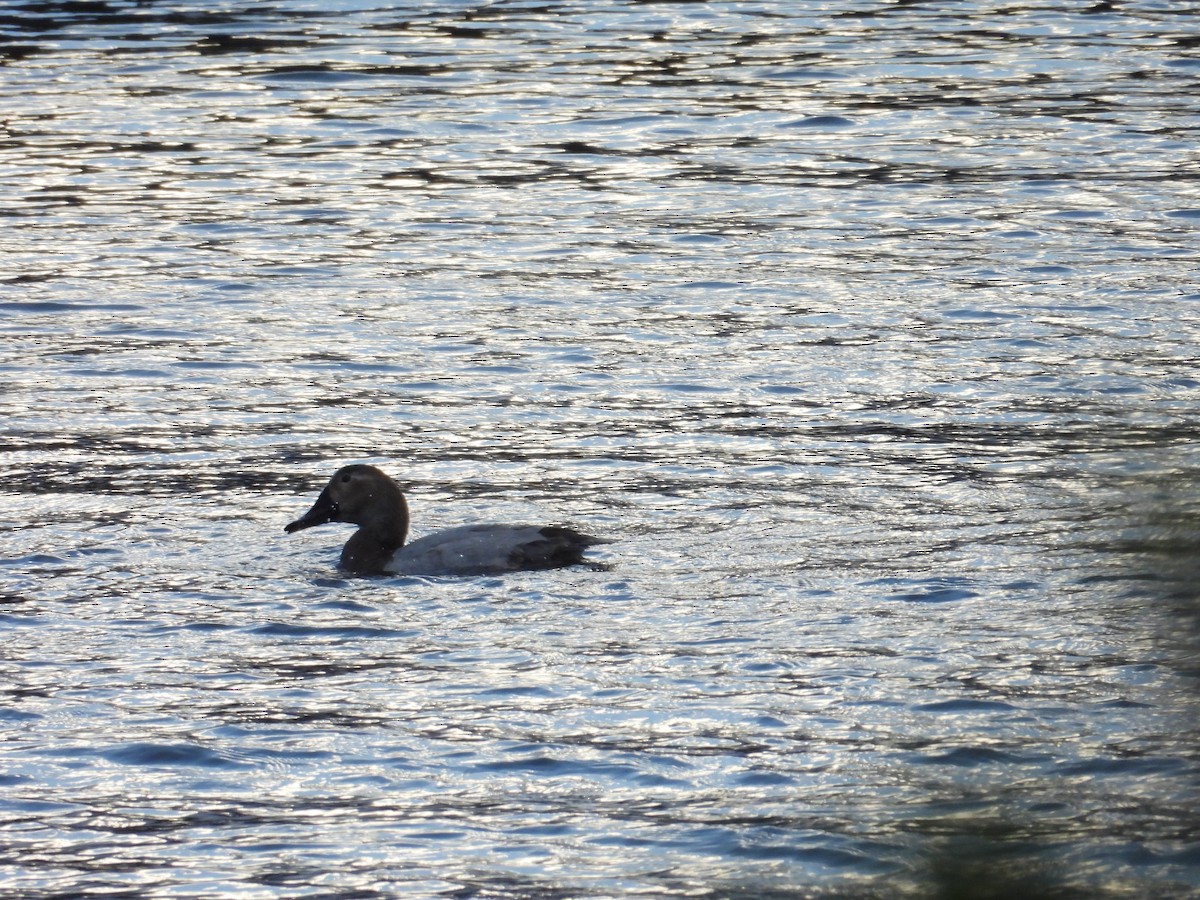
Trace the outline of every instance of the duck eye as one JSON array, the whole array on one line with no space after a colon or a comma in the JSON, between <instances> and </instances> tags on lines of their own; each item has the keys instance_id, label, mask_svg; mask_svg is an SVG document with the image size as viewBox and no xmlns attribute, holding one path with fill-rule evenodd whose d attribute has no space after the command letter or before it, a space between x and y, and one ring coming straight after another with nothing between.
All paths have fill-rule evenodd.
<instances>
[{"instance_id":1,"label":"duck eye","mask_svg":"<svg viewBox=\"0 0 1200 900\"><path fill-rule=\"evenodd\" d=\"M348 474L344 474L340 479L342 483L348 483L352 480L352 476Z\"/></svg>"}]
</instances>

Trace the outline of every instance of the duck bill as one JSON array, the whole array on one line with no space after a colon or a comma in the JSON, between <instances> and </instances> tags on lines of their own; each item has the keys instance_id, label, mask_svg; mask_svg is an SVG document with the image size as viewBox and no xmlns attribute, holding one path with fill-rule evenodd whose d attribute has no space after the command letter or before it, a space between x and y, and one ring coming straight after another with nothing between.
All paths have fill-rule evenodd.
<instances>
[{"instance_id":1,"label":"duck bill","mask_svg":"<svg viewBox=\"0 0 1200 900\"><path fill-rule=\"evenodd\" d=\"M302 530L337 520L339 512L337 504L330 498L328 488L321 493L311 509L300 518L285 526L285 532L289 534Z\"/></svg>"}]
</instances>

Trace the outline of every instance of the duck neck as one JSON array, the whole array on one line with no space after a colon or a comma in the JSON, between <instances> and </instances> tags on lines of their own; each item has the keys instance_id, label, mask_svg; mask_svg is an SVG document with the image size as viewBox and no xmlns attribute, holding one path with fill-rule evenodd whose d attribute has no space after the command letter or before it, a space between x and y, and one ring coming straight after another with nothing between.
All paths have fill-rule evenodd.
<instances>
[{"instance_id":1,"label":"duck neck","mask_svg":"<svg viewBox=\"0 0 1200 900\"><path fill-rule=\"evenodd\" d=\"M401 494L398 503L392 503L386 516L373 517L361 523L359 528L346 543L342 551L340 562L342 568L353 574L381 574L394 554L404 543L408 531L409 519L407 504Z\"/></svg>"}]
</instances>

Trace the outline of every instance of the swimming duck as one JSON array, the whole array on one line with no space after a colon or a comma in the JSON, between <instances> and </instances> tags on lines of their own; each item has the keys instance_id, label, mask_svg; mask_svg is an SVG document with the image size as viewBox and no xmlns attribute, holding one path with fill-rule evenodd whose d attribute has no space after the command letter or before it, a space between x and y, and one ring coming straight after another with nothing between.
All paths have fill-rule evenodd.
<instances>
[{"instance_id":1,"label":"swimming duck","mask_svg":"<svg viewBox=\"0 0 1200 900\"><path fill-rule=\"evenodd\" d=\"M511 571L557 568L585 562L582 555L589 546L609 542L564 527L491 524L469 525L442 530L405 544L410 518L404 494L394 480L374 466L358 464L338 469L308 512L285 527L286 534L331 522L351 523L360 526L341 550L340 566L351 574L470 575L498 574Z\"/></svg>"}]
</instances>

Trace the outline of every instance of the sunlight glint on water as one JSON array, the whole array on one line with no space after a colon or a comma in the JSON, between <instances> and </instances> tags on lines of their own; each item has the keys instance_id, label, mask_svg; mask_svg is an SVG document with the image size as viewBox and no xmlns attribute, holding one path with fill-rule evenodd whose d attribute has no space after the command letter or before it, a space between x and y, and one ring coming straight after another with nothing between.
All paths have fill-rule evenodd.
<instances>
[{"instance_id":1,"label":"sunlight glint on water","mask_svg":"<svg viewBox=\"0 0 1200 900\"><path fill-rule=\"evenodd\" d=\"M0 404L6 516L0 564L5 896L641 897L943 896L984 883L1013 896L1185 896L1196 888L1197 299L1196 47L1187 10L1163 4L1064 9L743 3L196 5L12 3L0 19ZM282 534L339 464L376 462L407 487L416 534L469 521L557 522L613 537L597 567L473 579L346 579L335 567L342 529Z\"/></svg>"}]
</instances>

